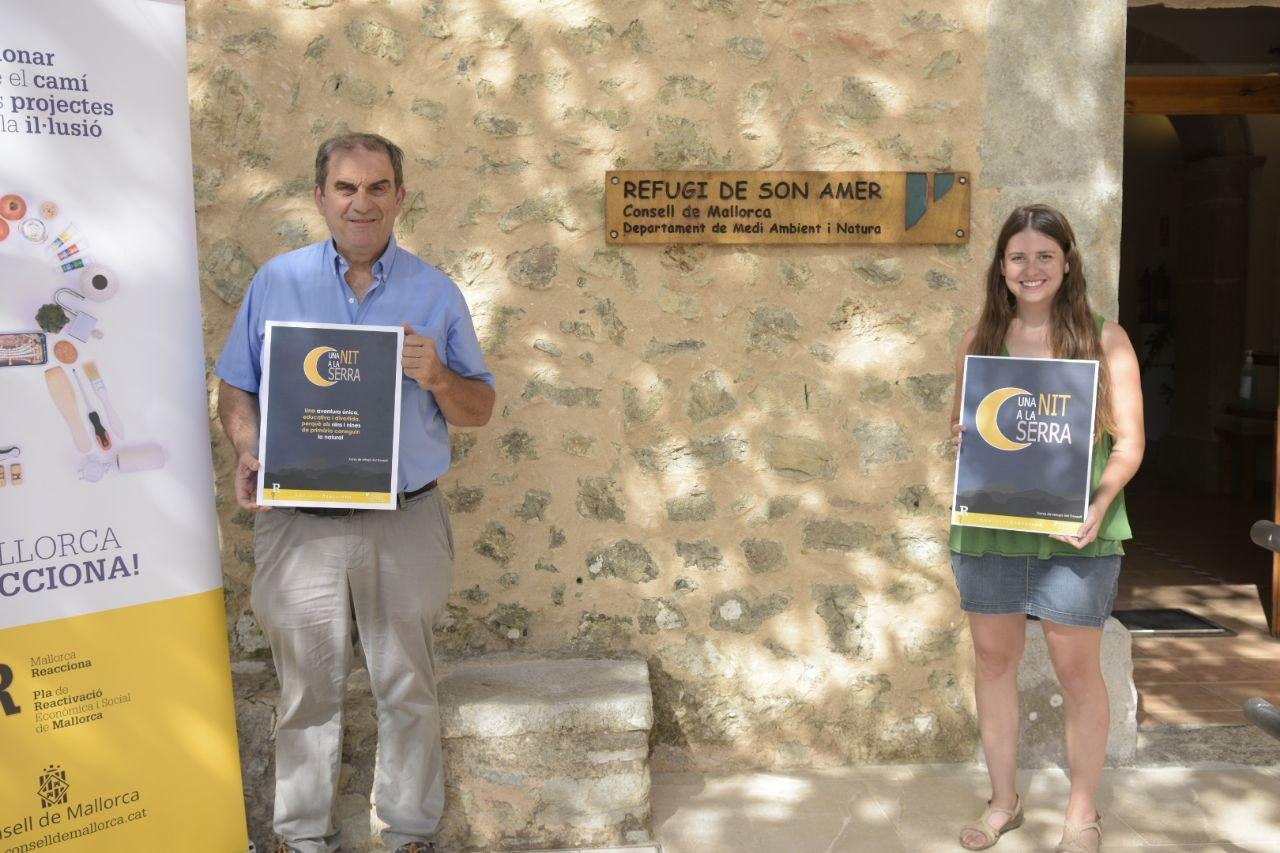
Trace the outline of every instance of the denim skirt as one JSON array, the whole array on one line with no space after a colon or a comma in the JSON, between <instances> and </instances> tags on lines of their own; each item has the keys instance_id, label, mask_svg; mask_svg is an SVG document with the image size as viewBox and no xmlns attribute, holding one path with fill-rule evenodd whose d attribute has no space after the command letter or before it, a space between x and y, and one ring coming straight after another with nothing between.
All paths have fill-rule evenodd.
<instances>
[{"instance_id":1,"label":"denim skirt","mask_svg":"<svg viewBox=\"0 0 1280 853\"><path fill-rule=\"evenodd\" d=\"M964 610L972 613L994 615L1024 613L1061 624L1086 627L1102 627L1110 613L1117 593L1121 558L1117 556L1078 557L1074 556L1052 556L1046 559L1020 556L1012 557L989 553L981 556L973 556L952 552L952 565Z\"/></svg>"}]
</instances>

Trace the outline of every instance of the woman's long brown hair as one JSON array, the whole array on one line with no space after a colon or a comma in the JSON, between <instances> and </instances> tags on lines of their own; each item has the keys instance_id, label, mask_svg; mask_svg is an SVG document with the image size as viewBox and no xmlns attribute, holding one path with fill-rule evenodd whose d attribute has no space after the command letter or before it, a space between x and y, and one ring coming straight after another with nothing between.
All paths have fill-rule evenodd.
<instances>
[{"instance_id":1,"label":"woman's long brown hair","mask_svg":"<svg viewBox=\"0 0 1280 853\"><path fill-rule=\"evenodd\" d=\"M1087 282L1075 235L1065 216L1050 206L1037 204L1017 208L1009 216L1001 229L987 275L984 304L969 355L998 355L1004 346L1009 325L1016 312L1016 301L1006 284L1001 265L1008 243L1013 236L1029 228L1054 240L1063 251L1067 269L1061 286L1051 307L1050 347L1054 358L1098 360L1099 364L1099 391L1094 440L1114 431L1109 375L1099 332L1087 296Z\"/></svg>"}]
</instances>

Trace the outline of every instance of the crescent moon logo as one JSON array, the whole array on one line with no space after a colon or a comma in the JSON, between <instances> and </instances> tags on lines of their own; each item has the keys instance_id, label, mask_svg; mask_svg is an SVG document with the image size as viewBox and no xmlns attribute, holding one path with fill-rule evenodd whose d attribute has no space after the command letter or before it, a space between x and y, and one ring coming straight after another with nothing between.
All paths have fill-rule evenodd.
<instances>
[{"instance_id":1,"label":"crescent moon logo","mask_svg":"<svg viewBox=\"0 0 1280 853\"><path fill-rule=\"evenodd\" d=\"M335 348L322 346L312 349L303 360L303 371L308 381L319 387L329 387L336 382L323 378L318 371L318 360L328 353L335 352Z\"/></svg>"},{"instance_id":2,"label":"crescent moon logo","mask_svg":"<svg viewBox=\"0 0 1280 853\"><path fill-rule=\"evenodd\" d=\"M1018 451L1030 445L1024 442L1016 442L1003 435L997 423L997 416L1002 405L1014 396L1031 394L1027 391L1019 388L1005 387L989 393L978 406L976 414L976 426L981 437L993 448L1004 451Z\"/></svg>"}]
</instances>

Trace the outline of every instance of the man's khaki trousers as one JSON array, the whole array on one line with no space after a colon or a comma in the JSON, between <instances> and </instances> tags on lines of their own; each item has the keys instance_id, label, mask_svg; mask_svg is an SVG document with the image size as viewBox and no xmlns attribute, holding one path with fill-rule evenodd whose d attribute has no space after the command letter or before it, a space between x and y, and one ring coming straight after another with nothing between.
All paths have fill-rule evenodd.
<instances>
[{"instance_id":1,"label":"man's khaki trousers","mask_svg":"<svg viewBox=\"0 0 1280 853\"><path fill-rule=\"evenodd\" d=\"M256 571L251 592L252 607L269 641L281 689L276 724L276 775L274 830L299 853L336 851L339 839L334 814L341 759L345 683L353 660L353 627L359 634L377 707L378 747L373 795L377 815L387 826L382 838L390 849L412 840L425 840L435 832L443 809L444 787L431 628L444 609L452 580L453 544L448 515L439 487L416 497L396 511L364 511L347 518L320 517L279 508L257 515L255 530Z\"/></svg>"}]
</instances>

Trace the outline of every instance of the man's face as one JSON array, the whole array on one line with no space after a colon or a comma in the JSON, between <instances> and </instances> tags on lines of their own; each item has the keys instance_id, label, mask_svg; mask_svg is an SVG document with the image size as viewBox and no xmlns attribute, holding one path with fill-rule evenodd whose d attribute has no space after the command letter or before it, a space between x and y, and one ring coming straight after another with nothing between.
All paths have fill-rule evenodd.
<instances>
[{"instance_id":1,"label":"man's face","mask_svg":"<svg viewBox=\"0 0 1280 853\"><path fill-rule=\"evenodd\" d=\"M345 256L373 259L385 249L405 197L405 188L395 186L394 173L389 156L383 152L358 147L344 151L336 151L330 156L325 187L314 190L317 209L325 219L338 251Z\"/></svg>"}]
</instances>

